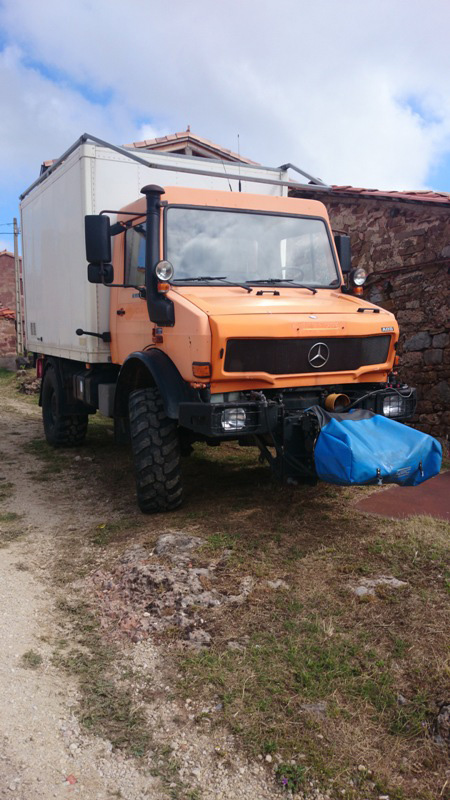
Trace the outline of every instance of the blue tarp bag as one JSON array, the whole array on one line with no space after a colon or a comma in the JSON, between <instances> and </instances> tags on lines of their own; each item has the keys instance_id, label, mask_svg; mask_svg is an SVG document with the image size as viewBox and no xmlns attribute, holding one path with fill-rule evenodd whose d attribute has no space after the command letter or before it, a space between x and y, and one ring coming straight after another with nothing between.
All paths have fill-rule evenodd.
<instances>
[{"instance_id":1,"label":"blue tarp bag","mask_svg":"<svg viewBox=\"0 0 450 800\"><path fill-rule=\"evenodd\" d=\"M319 478L330 483L345 485L393 483L405 486L416 486L441 471L442 451L440 443L432 437L398 422L370 411L358 410L341 413L328 412L317 406L310 409L318 417L320 428L314 451L315 465Z\"/></svg>"}]
</instances>

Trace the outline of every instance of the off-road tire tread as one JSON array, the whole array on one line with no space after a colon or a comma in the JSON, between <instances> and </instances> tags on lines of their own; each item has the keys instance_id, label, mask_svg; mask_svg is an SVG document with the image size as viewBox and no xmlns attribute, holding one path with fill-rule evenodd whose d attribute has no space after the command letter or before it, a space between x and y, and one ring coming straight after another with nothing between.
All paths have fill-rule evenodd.
<instances>
[{"instance_id":1,"label":"off-road tire tread","mask_svg":"<svg viewBox=\"0 0 450 800\"><path fill-rule=\"evenodd\" d=\"M84 441L87 432L88 422L88 415L79 415L57 414L54 425L50 426L46 418L46 405L47 401L46 394L48 390L46 384L50 383L53 391L57 393L57 399L58 405L61 399L58 395L59 391L55 372L52 366L46 370L43 380L44 382L42 396L42 408L45 434L47 443L56 448L69 447L75 447L81 445Z\"/></svg>"},{"instance_id":2,"label":"off-road tire tread","mask_svg":"<svg viewBox=\"0 0 450 800\"><path fill-rule=\"evenodd\" d=\"M76 447L83 443L86 436L88 424L88 416L72 415L65 415L60 417L57 432L57 443L53 446L64 447Z\"/></svg>"},{"instance_id":3,"label":"off-road tire tread","mask_svg":"<svg viewBox=\"0 0 450 800\"><path fill-rule=\"evenodd\" d=\"M129 416L131 441L134 460L138 505L143 513L152 513L175 510L182 503L182 491L179 441L176 422L166 417L162 400L158 389L152 387L137 390L131 393L129 399Z\"/></svg>"}]
</instances>

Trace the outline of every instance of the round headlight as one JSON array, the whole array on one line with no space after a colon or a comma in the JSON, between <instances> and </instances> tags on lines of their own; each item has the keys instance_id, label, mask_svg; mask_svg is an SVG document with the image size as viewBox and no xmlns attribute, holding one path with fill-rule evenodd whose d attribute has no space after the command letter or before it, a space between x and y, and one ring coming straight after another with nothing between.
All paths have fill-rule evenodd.
<instances>
[{"instance_id":1,"label":"round headlight","mask_svg":"<svg viewBox=\"0 0 450 800\"><path fill-rule=\"evenodd\" d=\"M163 281L169 281L173 278L174 270L173 265L168 260L162 260L156 265L155 272L158 280Z\"/></svg>"},{"instance_id":2,"label":"round headlight","mask_svg":"<svg viewBox=\"0 0 450 800\"><path fill-rule=\"evenodd\" d=\"M367 272L362 268L358 268L353 270L351 274L351 280L355 286L362 286L365 282L367 278Z\"/></svg>"}]
</instances>

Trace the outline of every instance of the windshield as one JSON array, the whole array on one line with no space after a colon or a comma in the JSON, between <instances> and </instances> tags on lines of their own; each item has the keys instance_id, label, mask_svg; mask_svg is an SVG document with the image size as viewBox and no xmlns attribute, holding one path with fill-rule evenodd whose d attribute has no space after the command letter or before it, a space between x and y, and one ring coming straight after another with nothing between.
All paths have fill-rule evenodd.
<instances>
[{"instance_id":1,"label":"windshield","mask_svg":"<svg viewBox=\"0 0 450 800\"><path fill-rule=\"evenodd\" d=\"M311 218L234 210L223 210L188 207L168 207L166 214L166 258L174 265L174 280L187 280L207 276L221 276L231 281L277 281L324 287L339 284L339 278L332 252L326 226L323 220Z\"/></svg>"}]
</instances>

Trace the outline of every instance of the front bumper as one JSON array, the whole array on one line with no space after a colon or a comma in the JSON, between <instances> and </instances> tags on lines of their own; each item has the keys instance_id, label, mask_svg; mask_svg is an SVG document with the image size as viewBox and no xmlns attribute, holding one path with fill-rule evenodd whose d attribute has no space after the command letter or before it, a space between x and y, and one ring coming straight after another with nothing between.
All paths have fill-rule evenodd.
<instances>
[{"instance_id":1,"label":"front bumper","mask_svg":"<svg viewBox=\"0 0 450 800\"><path fill-rule=\"evenodd\" d=\"M286 397L286 404L281 400L251 401L225 402L221 403L201 402L180 403L179 408L179 425L204 437L226 439L240 438L249 435L261 436L274 431L285 424L285 419L303 412L312 405L320 405L324 408L324 402L320 402L316 393L308 398L308 392L298 408ZM367 410L402 422L413 417L416 405L416 390L409 387L398 389L387 387L370 391L349 391L346 386L347 392L352 407Z\"/></svg>"}]
</instances>

